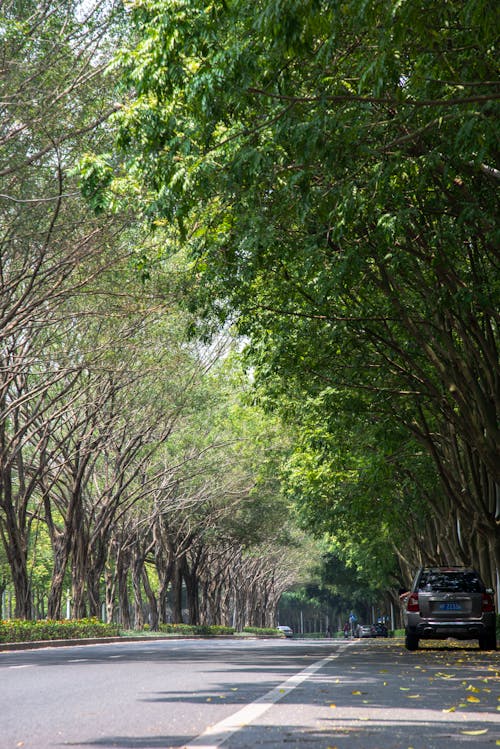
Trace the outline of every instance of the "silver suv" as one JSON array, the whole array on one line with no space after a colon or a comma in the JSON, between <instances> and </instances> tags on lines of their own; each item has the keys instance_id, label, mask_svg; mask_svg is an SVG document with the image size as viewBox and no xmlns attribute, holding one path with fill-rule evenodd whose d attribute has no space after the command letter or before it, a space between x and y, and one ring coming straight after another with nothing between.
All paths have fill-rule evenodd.
<instances>
[{"instance_id":1,"label":"silver suv","mask_svg":"<svg viewBox=\"0 0 500 749\"><path fill-rule=\"evenodd\" d=\"M417 650L420 639L445 639L449 637L460 639L478 639L480 648L484 650L496 650L496 620L494 598L494 591L486 588L475 569L463 567L453 566L449 567L422 567L415 577L411 590L405 598L403 616L405 628L405 643L408 650Z\"/></svg>"}]
</instances>

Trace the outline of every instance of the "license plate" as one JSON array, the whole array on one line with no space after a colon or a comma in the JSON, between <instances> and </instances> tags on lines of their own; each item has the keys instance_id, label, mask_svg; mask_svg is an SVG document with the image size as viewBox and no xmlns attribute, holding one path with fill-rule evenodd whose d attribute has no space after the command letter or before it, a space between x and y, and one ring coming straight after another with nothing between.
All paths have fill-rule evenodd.
<instances>
[{"instance_id":1,"label":"license plate","mask_svg":"<svg viewBox=\"0 0 500 749\"><path fill-rule=\"evenodd\" d=\"M460 611L463 609L462 608L461 604L454 602L441 602L439 605L439 610L448 611Z\"/></svg>"}]
</instances>

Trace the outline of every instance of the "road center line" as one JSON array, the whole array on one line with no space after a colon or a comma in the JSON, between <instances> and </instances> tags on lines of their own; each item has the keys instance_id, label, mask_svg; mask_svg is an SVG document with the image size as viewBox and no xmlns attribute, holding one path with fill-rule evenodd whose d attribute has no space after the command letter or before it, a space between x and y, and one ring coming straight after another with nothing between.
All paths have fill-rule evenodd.
<instances>
[{"instance_id":1,"label":"road center line","mask_svg":"<svg viewBox=\"0 0 500 749\"><path fill-rule=\"evenodd\" d=\"M188 744L184 745L181 749L217 749L233 734L261 716L276 703L298 686L327 664L338 657L338 653L328 656L312 664L300 672L294 675L256 700L229 717L210 727Z\"/></svg>"}]
</instances>

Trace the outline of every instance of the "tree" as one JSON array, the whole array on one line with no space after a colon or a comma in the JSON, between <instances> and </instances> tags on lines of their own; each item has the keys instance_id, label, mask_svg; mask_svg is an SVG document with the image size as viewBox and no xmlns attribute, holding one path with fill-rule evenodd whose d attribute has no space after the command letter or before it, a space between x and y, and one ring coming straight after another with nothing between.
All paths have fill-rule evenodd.
<instances>
[{"instance_id":1,"label":"tree","mask_svg":"<svg viewBox=\"0 0 500 749\"><path fill-rule=\"evenodd\" d=\"M194 324L190 313L177 309L180 290L188 285L182 252L167 265L158 256L158 245L172 241L168 226L151 239L136 225L131 205L120 205L120 197L140 199L140 186L132 181L110 184L113 195L96 189L113 174L104 157L95 163L85 152L110 148L115 77L109 66L110 52L122 28L119 6L98 0L94 3L13 2L3 4L0 19L3 62L0 146L0 308L0 533L15 588L16 615L27 618L34 615L32 573L41 552L35 540L43 533L44 547L50 542L52 574L40 587L38 612L48 608L49 617L59 618L64 585L72 585L73 615L99 614L104 580L110 616L117 586L124 620L128 615L129 576L132 571L137 626L141 623L143 589L153 607L156 592L148 577L154 549L158 575L158 619L166 618L166 588L174 588L177 619L181 619L180 591L183 580L189 590L192 619L198 617L201 564L230 548L241 555L244 533L247 543L266 545L272 520L285 507L273 501L277 486L254 469L262 453L249 447L252 437L268 438L249 406L232 405L231 417L224 425L218 385L201 386L213 364L209 346L186 341L185 328ZM214 402L221 413L217 429L208 427ZM242 418L250 431L244 438L232 422ZM77 161L82 165L83 186L74 170ZM263 496L251 497L257 485Z\"/></svg>"},{"instance_id":2,"label":"tree","mask_svg":"<svg viewBox=\"0 0 500 749\"><path fill-rule=\"evenodd\" d=\"M16 593L16 614L27 618L33 613L28 568L29 539L32 525L39 517L40 504L35 501L36 484L44 470L40 452L48 430L47 410L72 389L81 372L82 363L67 356L63 345L73 343L82 311L69 303L118 258L118 245L111 254L109 244L123 226L123 216L97 218L80 200L74 168L77 158L90 148L101 147L104 143L102 125L113 111L102 82L103 71L109 61L109 33L116 13L111 3L61 3L5 2L0 12L2 47L2 87L0 147L0 534L9 560Z\"/></svg>"},{"instance_id":3,"label":"tree","mask_svg":"<svg viewBox=\"0 0 500 749\"><path fill-rule=\"evenodd\" d=\"M342 395L354 389L366 394L367 408L385 412L389 429L401 425L429 451L443 492L459 517L469 517L488 548L480 560L489 577L500 564L498 524L498 292L496 211L498 112L494 34L499 12L489 3L437 3L423 15L420 3L294 2L283 5L273 0L206 7L195 0L179 5L161 1L134 6L140 42L121 57L125 83L135 91L121 113L119 144L128 158L127 168L151 190L145 213L158 221L176 221L204 279L197 299L223 316L237 315L240 333L250 336L257 375L287 394L294 383L316 397L326 385Z\"/></svg>"}]
</instances>

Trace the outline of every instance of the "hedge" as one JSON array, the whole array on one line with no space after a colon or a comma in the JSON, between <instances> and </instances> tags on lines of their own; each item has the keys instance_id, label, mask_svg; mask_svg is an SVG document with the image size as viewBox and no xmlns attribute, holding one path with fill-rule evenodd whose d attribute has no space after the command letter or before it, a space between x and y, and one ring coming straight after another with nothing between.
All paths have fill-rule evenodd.
<instances>
[{"instance_id":1,"label":"hedge","mask_svg":"<svg viewBox=\"0 0 500 749\"><path fill-rule=\"evenodd\" d=\"M104 623L95 618L89 618L78 620L39 620L35 621L14 619L6 620L0 620L0 642L19 642L70 639L80 639L106 637L119 635L119 629L117 625Z\"/></svg>"},{"instance_id":2,"label":"hedge","mask_svg":"<svg viewBox=\"0 0 500 749\"><path fill-rule=\"evenodd\" d=\"M161 624L158 631L169 634L194 635L212 636L223 635L231 635L235 633L235 629L232 627L217 625L192 625L178 623L180 624Z\"/></svg>"},{"instance_id":3,"label":"hedge","mask_svg":"<svg viewBox=\"0 0 500 749\"><path fill-rule=\"evenodd\" d=\"M264 628L248 626L243 628L243 633L253 634L257 635L268 636L280 637L284 637L283 633L275 628Z\"/></svg>"}]
</instances>

